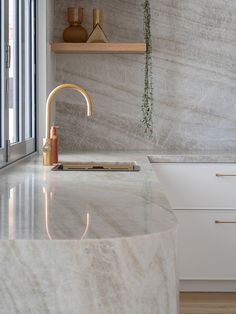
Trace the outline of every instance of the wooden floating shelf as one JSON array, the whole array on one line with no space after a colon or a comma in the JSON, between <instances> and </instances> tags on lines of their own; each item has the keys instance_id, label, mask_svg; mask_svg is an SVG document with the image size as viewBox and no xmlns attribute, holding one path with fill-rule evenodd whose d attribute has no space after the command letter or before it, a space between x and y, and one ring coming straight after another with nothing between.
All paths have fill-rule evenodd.
<instances>
[{"instance_id":1,"label":"wooden floating shelf","mask_svg":"<svg viewBox=\"0 0 236 314\"><path fill-rule=\"evenodd\" d=\"M52 43L51 48L54 53L61 54L116 54L114 53L121 54L144 54L146 51L146 44L144 43Z\"/></svg>"}]
</instances>

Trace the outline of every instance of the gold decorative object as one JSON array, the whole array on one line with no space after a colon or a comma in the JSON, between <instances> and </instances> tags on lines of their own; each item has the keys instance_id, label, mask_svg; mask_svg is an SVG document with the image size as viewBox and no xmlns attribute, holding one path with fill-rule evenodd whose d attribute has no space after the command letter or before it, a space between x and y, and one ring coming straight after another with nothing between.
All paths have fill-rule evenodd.
<instances>
[{"instance_id":1,"label":"gold decorative object","mask_svg":"<svg viewBox=\"0 0 236 314\"><path fill-rule=\"evenodd\" d=\"M70 25L69 27L64 30L63 35L63 40L66 42L77 43L86 42L88 38L88 34L85 28L81 26L81 25L83 21L83 8L68 8L68 21Z\"/></svg>"},{"instance_id":2,"label":"gold decorative object","mask_svg":"<svg viewBox=\"0 0 236 314\"><path fill-rule=\"evenodd\" d=\"M87 41L89 43L107 43L108 41L107 37L106 36L103 31L103 17L102 12L100 9L94 8L93 11L93 30L89 37Z\"/></svg>"},{"instance_id":3,"label":"gold decorative object","mask_svg":"<svg viewBox=\"0 0 236 314\"><path fill-rule=\"evenodd\" d=\"M103 28L103 15L101 10L96 8L94 8L93 11L93 30L97 25L98 23L100 27Z\"/></svg>"}]
</instances>

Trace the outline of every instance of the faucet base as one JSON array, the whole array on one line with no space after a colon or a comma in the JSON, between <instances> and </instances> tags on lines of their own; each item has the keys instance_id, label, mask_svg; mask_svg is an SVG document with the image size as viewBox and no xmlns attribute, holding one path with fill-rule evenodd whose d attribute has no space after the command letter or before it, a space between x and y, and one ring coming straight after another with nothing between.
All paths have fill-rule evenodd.
<instances>
[{"instance_id":1,"label":"faucet base","mask_svg":"<svg viewBox=\"0 0 236 314\"><path fill-rule=\"evenodd\" d=\"M51 139L49 138L44 138L43 141L43 165L46 166L51 166L53 165L52 160L52 146Z\"/></svg>"}]
</instances>

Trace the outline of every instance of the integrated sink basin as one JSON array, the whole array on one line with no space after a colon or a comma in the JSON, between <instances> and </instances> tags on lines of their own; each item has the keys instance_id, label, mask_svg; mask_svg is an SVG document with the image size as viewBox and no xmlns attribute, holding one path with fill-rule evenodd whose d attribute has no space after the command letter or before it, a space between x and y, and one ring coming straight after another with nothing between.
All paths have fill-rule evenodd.
<instances>
[{"instance_id":1,"label":"integrated sink basin","mask_svg":"<svg viewBox=\"0 0 236 314\"><path fill-rule=\"evenodd\" d=\"M52 168L52 171L127 171L131 172L136 171L140 171L140 167L134 162L63 162L56 165L56 166Z\"/></svg>"}]
</instances>

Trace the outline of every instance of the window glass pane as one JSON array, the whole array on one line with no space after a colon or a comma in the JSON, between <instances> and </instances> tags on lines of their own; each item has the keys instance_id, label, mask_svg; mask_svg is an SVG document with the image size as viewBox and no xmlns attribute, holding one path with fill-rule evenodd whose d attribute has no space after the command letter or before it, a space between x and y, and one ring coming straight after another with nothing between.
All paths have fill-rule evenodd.
<instances>
[{"instance_id":1,"label":"window glass pane","mask_svg":"<svg viewBox=\"0 0 236 314\"><path fill-rule=\"evenodd\" d=\"M30 138L32 133L31 126L32 122L31 113L31 59L31 53L30 48L31 44L30 15L30 1L26 1L25 6L25 134L26 138Z\"/></svg>"},{"instance_id":2,"label":"window glass pane","mask_svg":"<svg viewBox=\"0 0 236 314\"><path fill-rule=\"evenodd\" d=\"M34 113L35 93L35 89L34 82L35 84L34 75L34 52L35 54L34 47L34 10L33 1L29 0L25 0L25 25L24 29L25 35L25 78L24 83L25 81L25 135L26 139L34 136L33 132L34 126L33 128L34 121L33 117Z\"/></svg>"},{"instance_id":3,"label":"window glass pane","mask_svg":"<svg viewBox=\"0 0 236 314\"><path fill-rule=\"evenodd\" d=\"M35 15L36 17L35 0L1 0L0 3L0 167L1 169L1 159L5 165L35 151L35 79ZM12 145L9 145L9 140Z\"/></svg>"},{"instance_id":4,"label":"window glass pane","mask_svg":"<svg viewBox=\"0 0 236 314\"><path fill-rule=\"evenodd\" d=\"M19 42L18 15L17 0L9 0L9 44L11 53L10 54L11 56L9 72L9 87L8 92L9 90L8 96L9 106L9 139L11 143L15 143L19 141L19 83L18 74L19 52L18 50Z\"/></svg>"}]
</instances>

